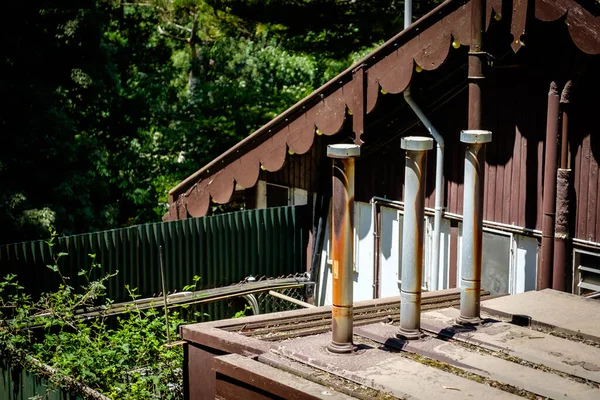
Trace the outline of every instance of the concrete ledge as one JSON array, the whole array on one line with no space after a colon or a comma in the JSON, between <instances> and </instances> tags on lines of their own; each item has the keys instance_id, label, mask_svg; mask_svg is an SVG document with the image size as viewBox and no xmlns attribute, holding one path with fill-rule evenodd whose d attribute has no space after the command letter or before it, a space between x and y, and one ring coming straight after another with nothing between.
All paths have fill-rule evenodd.
<instances>
[{"instance_id":1,"label":"concrete ledge","mask_svg":"<svg viewBox=\"0 0 600 400\"><path fill-rule=\"evenodd\" d=\"M522 316L530 318L531 324L555 330L555 331L573 335L578 335L586 339L600 343L600 301L549 289L539 291L532 291L483 301L480 309L491 315L510 318Z\"/></svg>"}]
</instances>

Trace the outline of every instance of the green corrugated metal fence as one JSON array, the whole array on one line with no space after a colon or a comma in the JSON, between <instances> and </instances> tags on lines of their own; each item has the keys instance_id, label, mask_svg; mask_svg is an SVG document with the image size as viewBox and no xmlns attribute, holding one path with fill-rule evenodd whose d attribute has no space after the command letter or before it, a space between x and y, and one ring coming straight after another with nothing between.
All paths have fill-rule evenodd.
<instances>
[{"instance_id":1,"label":"green corrugated metal fence","mask_svg":"<svg viewBox=\"0 0 600 400\"><path fill-rule=\"evenodd\" d=\"M8 273L16 273L21 285L33 294L54 290L59 283L59 276L45 266L54 263L52 255L62 251L69 254L58 261L61 274L70 277L69 285L76 288L85 283L85 278L77 275L80 270L89 268L91 260L88 254L96 254L96 261L103 266L93 274L94 279L107 273L120 272L108 283L108 296L115 301L126 301L130 299L125 287L137 288L137 293L146 297L161 293L159 246L163 245L163 254L169 291L180 290L184 286L192 283L194 275L200 276L199 288L217 287L238 282L249 275L274 277L303 272L306 268L307 221L306 214L309 209L305 205L244 211L208 217L187 219L173 222L149 224L121 229L58 238L52 250L44 241L27 242L0 246L0 270L3 277Z\"/></svg>"},{"instance_id":2,"label":"green corrugated metal fence","mask_svg":"<svg viewBox=\"0 0 600 400\"><path fill-rule=\"evenodd\" d=\"M23 368L10 365L6 360L0 358L0 371L1 375L0 388L0 399L5 400L26 400L33 399L56 400L79 400L83 398L77 396L71 395L65 391L51 386L47 380L32 373Z\"/></svg>"}]
</instances>

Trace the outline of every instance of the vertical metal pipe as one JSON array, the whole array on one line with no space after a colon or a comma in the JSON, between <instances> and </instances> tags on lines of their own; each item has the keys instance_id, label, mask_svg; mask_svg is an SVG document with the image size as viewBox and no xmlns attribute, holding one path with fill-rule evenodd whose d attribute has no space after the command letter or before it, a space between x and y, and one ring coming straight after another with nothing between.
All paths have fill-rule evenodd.
<instances>
[{"instance_id":1,"label":"vertical metal pipe","mask_svg":"<svg viewBox=\"0 0 600 400\"><path fill-rule=\"evenodd\" d=\"M484 11L483 0L470 0L471 11L470 20L471 26L469 55L468 62L468 89L469 93L468 130L461 132L461 141L467 144L465 155L465 165L463 215L463 239L460 289L461 287L460 315L457 320L458 323L475 325L480 322L481 255L483 208L483 171L485 151L483 144L491 141L491 131L481 131L482 125L482 90L481 86L485 77L483 73L483 59L487 56L483 49Z\"/></svg>"},{"instance_id":2,"label":"vertical metal pipe","mask_svg":"<svg viewBox=\"0 0 600 400\"><path fill-rule=\"evenodd\" d=\"M333 295L332 316L332 339L327 347L329 351L337 353L350 353L353 349L353 264L354 244L353 240L354 222L354 180L355 158L360 155L360 145L338 144L327 146L327 156L333 159L333 166L332 197L333 201L332 218L332 291Z\"/></svg>"},{"instance_id":3,"label":"vertical metal pipe","mask_svg":"<svg viewBox=\"0 0 600 400\"><path fill-rule=\"evenodd\" d=\"M378 203L372 200L372 207L373 211L372 216L374 231L374 267L373 272L374 276L373 283L373 299L379 298L380 294L380 266L381 236L380 232L381 228L381 209Z\"/></svg>"},{"instance_id":4,"label":"vertical metal pipe","mask_svg":"<svg viewBox=\"0 0 600 400\"><path fill-rule=\"evenodd\" d=\"M410 87L409 85L403 93L406 101L436 141L436 158L435 195L434 206L435 208L431 266L431 287L428 289L434 291L440 289L438 284L440 251L441 227L442 214L444 210L443 203L443 194L444 190L443 185L444 156L445 148L445 141L434 126L411 96Z\"/></svg>"},{"instance_id":5,"label":"vertical metal pipe","mask_svg":"<svg viewBox=\"0 0 600 400\"><path fill-rule=\"evenodd\" d=\"M556 83L552 81L548 97L547 129L546 134L544 169L543 200L542 239L541 251L542 255L541 260L541 265L538 271L537 278L537 290L541 290L552 287L554 241L554 237L556 202L557 150L557 145L559 125L559 98L558 87Z\"/></svg>"},{"instance_id":6,"label":"vertical metal pipe","mask_svg":"<svg viewBox=\"0 0 600 400\"><path fill-rule=\"evenodd\" d=\"M483 31L484 23L483 0L471 0L471 40L469 52L468 67L469 112L468 113L468 130L481 130L482 108L481 83L484 78L483 69L483 59L487 56L483 49Z\"/></svg>"},{"instance_id":7,"label":"vertical metal pipe","mask_svg":"<svg viewBox=\"0 0 600 400\"><path fill-rule=\"evenodd\" d=\"M491 131L475 130L466 130L461 132L460 140L467 145L465 152L463 216L462 237L461 282L460 315L457 320L458 324L469 325L476 325L480 323L480 301L482 254L483 201L485 153L485 144L491 142L492 136Z\"/></svg>"},{"instance_id":8,"label":"vertical metal pipe","mask_svg":"<svg viewBox=\"0 0 600 400\"><path fill-rule=\"evenodd\" d=\"M571 169L561 169L557 170L557 177L556 182L557 186L556 201L556 216L555 227L553 272L552 283L553 290L566 291L566 270L568 249L568 245L570 237L569 226L569 189L571 184L572 174Z\"/></svg>"},{"instance_id":9,"label":"vertical metal pipe","mask_svg":"<svg viewBox=\"0 0 600 400\"><path fill-rule=\"evenodd\" d=\"M570 101L570 93L572 82L568 81L565 85L561 94L560 104L562 113L561 154L560 163L560 167L557 172L556 189L556 208L553 269L552 288L561 291L566 291L566 269L568 253L568 247L570 235L569 228L569 192L572 176L572 172L570 168L569 158L568 127L569 129L567 108Z\"/></svg>"},{"instance_id":10,"label":"vertical metal pipe","mask_svg":"<svg viewBox=\"0 0 600 400\"><path fill-rule=\"evenodd\" d=\"M404 3L404 29L411 25L412 21L412 0L405 0Z\"/></svg>"},{"instance_id":11,"label":"vertical metal pipe","mask_svg":"<svg viewBox=\"0 0 600 400\"><path fill-rule=\"evenodd\" d=\"M406 137L401 139L401 147L406 150L406 158L404 190L404 211L402 248L401 294L400 327L396 336L406 339L417 339L421 337L420 327L423 260L425 185L427 160L427 151L433 149L433 139L424 137Z\"/></svg>"},{"instance_id":12,"label":"vertical metal pipe","mask_svg":"<svg viewBox=\"0 0 600 400\"><path fill-rule=\"evenodd\" d=\"M164 306L165 321L167 340L167 344L171 344L170 329L168 314L168 304L166 288L165 274L165 270L163 260L163 255L162 244L159 247L159 256L161 276L162 287Z\"/></svg>"}]
</instances>

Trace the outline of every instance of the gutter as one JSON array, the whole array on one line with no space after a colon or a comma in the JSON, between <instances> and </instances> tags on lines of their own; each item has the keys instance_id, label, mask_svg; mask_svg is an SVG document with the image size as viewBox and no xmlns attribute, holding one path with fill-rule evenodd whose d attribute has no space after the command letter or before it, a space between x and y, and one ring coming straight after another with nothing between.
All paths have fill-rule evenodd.
<instances>
[{"instance_id":1,"label":"gutter","mask_svg":"<svg viewBox=\"0 0 600 400\"><path fill-rule=\"evenodd\" d=\"M558 85L553 81L550 85L550 89L548 95L548 100L546 134L544 158L543 204L542 229L541 260L540 267L537 274L537 290L552 288L553 270L555 217L556 211L556 181L558 162L557 145L559 126L560 99L558 89Z\"/></svg>"},{"instance_id":2,"label":"gutter","mask_svg":"<svg viewBox=\"0 0 600 400\"><path fill-rule=\"evenodd\" d=\"M411 96L410 85L403 93L406 101L413 111L424 125L436 142L436 168L435 187L434 216L433 249L431 275L431 286L430 290L438 290L439 270L439 261L441 229L441 221L444 211L442 194L444 181L443 180L444 158L445 143L443 138L436 129Z\"/></svg>"}]
</instances>

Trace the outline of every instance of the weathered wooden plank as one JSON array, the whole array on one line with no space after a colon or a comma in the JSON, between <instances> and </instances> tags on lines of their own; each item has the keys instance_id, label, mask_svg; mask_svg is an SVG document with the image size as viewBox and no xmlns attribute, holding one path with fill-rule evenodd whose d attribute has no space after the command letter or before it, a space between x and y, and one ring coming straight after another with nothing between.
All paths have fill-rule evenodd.
<instances>
[{"instance_id":1,"label":"weathered wooden plank","mask_svg":"<svg viewBox=\"0 0 600 400\"><path fill-rule=\"evenodd\" d=\"M586 240L594 240L597 236L596 226L598 214L598 171L598 163L593 157L593 153L591 150L591 142L590 144L590 158L588 174L588 192L587 217ZM588 141L591 141L591 136L588 136Z\"/></svg>"},{"instance_id":2,"label":"weathered wooden plank","mask_svg":"<svg viewBox=\"0 0 600 400\"><path fill-rule=\"evenodd\" d=\"M579 191L577 194L577 200L578 204L577 211L577 238L587 240L587 218L589 179L590 157L590 137L589 135L583 139L579 152L581 162L580 171L581 169Z\"/></svg>"}]
</instances>

